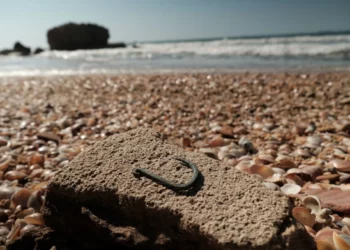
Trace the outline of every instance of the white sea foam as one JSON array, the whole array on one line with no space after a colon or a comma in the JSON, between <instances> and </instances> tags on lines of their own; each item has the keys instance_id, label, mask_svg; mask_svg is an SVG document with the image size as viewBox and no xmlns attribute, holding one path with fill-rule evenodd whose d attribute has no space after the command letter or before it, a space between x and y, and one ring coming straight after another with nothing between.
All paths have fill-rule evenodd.
<instances>
[{"instance_id":1,"label":"white sea foam","mask_svg":"<svg viewBox=\"0 0 350 250\"><path fill-rule=\"evenodd\" d=\"M350 58L350 35L339 35L337 36L309 36L273 38L245 39L240 39L207 41L185 42L163 43L149 43L141 44L139 48L113 49L86 50L70 51L47 51L39 55L42 57L66 59L83 59L87 61L105 61L119 59L155 59L167 57L170 58L183 58L196 56L219 57L246 56L275 57L301 57L299 56L309 57Z\"/></svg>"},{"instance_id":2,"label":"white sea foam","mask_svg":"<svg viewBox=\"0 0 350 250\"><path fill-rule=\"evenodd\" d=\"M350 35L335 35L333 36L308 36L280 37L245 39L226 39L207 41L175 42L161 43L145 43L139 44L139 48L132 47L116 49L81 50L73 51L46 51L37 55L26 57L14 56L0 56L0 76L58 75L106 73L131 73L164 72L214 70L252 70L257 69L261 70L268 69L276 70L305 69L319 69L350 70Z\"/></svg>"}]
</instances>

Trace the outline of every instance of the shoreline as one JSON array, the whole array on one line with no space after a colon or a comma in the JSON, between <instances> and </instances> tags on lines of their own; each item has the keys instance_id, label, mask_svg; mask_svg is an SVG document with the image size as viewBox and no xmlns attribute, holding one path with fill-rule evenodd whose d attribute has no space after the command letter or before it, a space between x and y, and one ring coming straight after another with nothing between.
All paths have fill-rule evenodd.
<instances>
[{"instance_id":1,"label":"shoreline","mask_svg":"<svg viewBox=\"0 0 350 250\"><path fill-rule=\"evenodd\" d=\"M248 68L246 69L202 69L200 70L196 69L192 70L186 69L172 70L168 69L164 70L138 70L135 72L131 71L127 71L101 72L91 72L53 73L50 72L42 74L42 73L27 74L23 75L18 74L2 75L0 72L0 81L6 79L23 79L27 78L29 79L52 78L61 77L65 78L84 77L84 76L91 77L104 77L141 76L154 76L159 75L163 76L186 75L201 75L205 74L216 75L220 74L227 75L237 75L258 74L279 75L283 74L300 75L307 75L340 74L345 75L350 73L350 69L336 69L332 68L327 70L323 69L254 69Z\"/></svg>"}]
</instances>

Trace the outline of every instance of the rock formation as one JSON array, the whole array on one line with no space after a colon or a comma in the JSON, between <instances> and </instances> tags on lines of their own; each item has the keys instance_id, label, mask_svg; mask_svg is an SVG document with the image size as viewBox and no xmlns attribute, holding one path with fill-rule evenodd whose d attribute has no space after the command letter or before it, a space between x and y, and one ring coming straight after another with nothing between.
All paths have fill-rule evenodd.
<instances>
[{"instance_id":1,"label":"rock formation","mask_svg":"<svg viewBox=\"0 0 350 250\"><path fill-rule=\"evenodd\" d=\"M35 49L33 53L35 54L39 54L43 52L44 50L41 48L39 47Z\"/></svg>"},{"instance_id":2,"label":"rock formation","mask_svg":"<svg viewBox=\"0 0 350 250\"><path fill-rule=\"evenodd\" d=\"M120 43L111 43L106 46L108 48L126 48L126 44L122 42L118 42Z\"/></svg>"},{"instance_id":3,"label":"rock formation","mask_svg":"<svg viewBox=\"0 0 350 250\"><path fill-rule=\"evenodd\" d=\"M105 48L108 43L109 33L108 29L98 25L94 24L84 24L69 23L50 29L47 33L47 37L49 45L51 50L67 50L88 49L92 49Z\"/></svg>"},{"instance_id":4,"label":"rock formation","mask_svg":"<svg viewBox=\"0 0 350 250\"><path fill-rule=\"evenodd\" d=\"M46 224L66 239L78 244L80 249L225 249L307 249L315 249L310 236L303 228L290 217L290 204L288 198L281 193L268 190L258 179L240 172L202 154L189 152L166 141L162 135L150 129L140 128L120 135L116 135L95 144L75 158L68 166L60 170L48 186L43 213ZM145 168L163 177L178 183L186 183L192 175L188 168L182 167L173 157L181 157L195 164L201 173L201 177L192 190L181 193L177 193L146 178L133 176L132 170L138 167Z\"/></svg>"},{"instance_id":5,"label":"rock formation","mask_svg":"<svg viewBox=\"0 0 350 250\"><path fill-rule=\"evenodd\" d=\"M16 42L14 45L14 49L12 49L16 52L20 53L22 55L29 55L31 51L32 50L28 47L26 47L19 42Z\"/></svg>"},{"instance_id":6,"label":"rock formation","mask_svg":"<svg viewBox=\"0 0 350 250\"><path fill-rule=\"evenodd\" d=\"M30 48L23 45L19 42L16 42L14 45L13 49L5 49L0 51L0 55L8 55L14 53L21 54L19 55L25 56L29 55L31 53L31 49Z\"/></svg>"}]
</instances>

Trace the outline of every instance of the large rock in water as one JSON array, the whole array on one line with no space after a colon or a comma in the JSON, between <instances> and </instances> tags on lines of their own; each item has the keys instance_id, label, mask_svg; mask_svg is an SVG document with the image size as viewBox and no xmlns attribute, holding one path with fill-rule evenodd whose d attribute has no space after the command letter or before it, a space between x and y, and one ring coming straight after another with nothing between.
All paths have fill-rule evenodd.
<instances>
[{"instance_id":1,"label":"large rock in water","mask_svg":"<svg viewBox=\"0 0 350 250\"><path fill-rule=\"evenodd\" d=\"M45 203L42 210L46 224L64 237L78 245L80 249L216 249L315 249L313 242L303 228L290 217L290 206L288 198L280 192L268 190L259 180L238 171L202 154L189 152L168 142L158 133L150 129L143 128L112 136L105 140L94 144L90 149L77 156L72 162L57 173L48 187ZM190 169L181 166L173 157L180 157L195 163L203 177L194 190L179 194L143 177L137 179L132 173L132 169L139 167L147 169L174 182L185 183L191 178L192 173Z\"/></svg>"},{"instance_id":2,"label":"large rock in water","mask_svg":"<svg viewBox=\"0 0 350 250\"><path fill-rule=\"evenodd\" d=\"M47 37L49 45L51 50L67 50L88 49L92 49L105 48L107 45L109 34L108 29L98 25L94 24L82 24L69 23L50 29L47 33Z\"/></svg>"}]
</instances>

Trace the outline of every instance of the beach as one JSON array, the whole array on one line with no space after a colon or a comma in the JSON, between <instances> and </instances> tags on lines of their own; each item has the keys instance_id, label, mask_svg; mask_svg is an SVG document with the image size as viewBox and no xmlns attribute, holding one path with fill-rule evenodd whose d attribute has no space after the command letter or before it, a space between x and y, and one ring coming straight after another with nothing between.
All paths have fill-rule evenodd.
<instances>
[{"instance_id":1,"label":"beach","mask_svg":"<svg viewBox=\"0 0 350 250\"><path fill-rule=\"evenodd\" d=\"M2 200L0 206L0 245L8 244L33 228L45 225L39 210L44 201L47 184L57 171L65 166L76 156L97 142L110 136L141 127L152 128L160 132L173 142L189 151L200 152L223 162L228 166L255 176L263 181L268 188L281 190L295 201L294 207L300 207L302 196L311 193L309 189L326 190L339 190L330 207L325 196L322 208L331 208L332 219L326 221L335 231L350 226L347 207L350 201L345 197L349 189L350 153L350 72L294 72L290 73L284 72L241 72L236 73L223 73L121 74L103 74L53 76L6 77L0 78L0 173L1 181L0 196ZM319 222L306 225L306 230L314 237L326 225ZM250 142L255 150L242 149L242 139Z\"/></svg>"}]
</instances>

